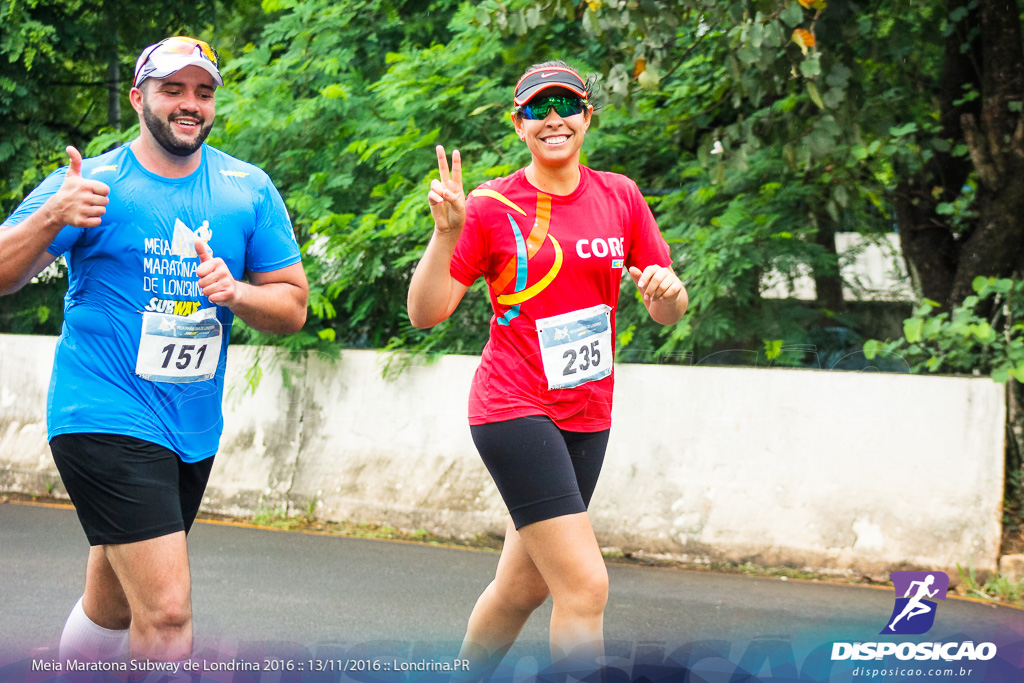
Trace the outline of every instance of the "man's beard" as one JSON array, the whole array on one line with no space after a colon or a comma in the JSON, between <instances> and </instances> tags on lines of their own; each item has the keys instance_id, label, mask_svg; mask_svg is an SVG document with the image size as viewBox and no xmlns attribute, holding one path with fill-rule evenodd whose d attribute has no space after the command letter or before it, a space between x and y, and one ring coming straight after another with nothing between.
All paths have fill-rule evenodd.
<instances>
[{"instance_id":1,"label":"man's beard","mask_svg":"<svg viewBox=\"0 0 1024 683\"><path fill-rule=\"evenodd\" d=\"M181 157L188 157L198 150L209 134L212 128L212 121L204 126L204 119L197 114L189 116L198 120L199 124L199 134L191 141L182 141L175 136L172 130L170 120L160 120L143 101L143 115L147 127L160 146L170 154Z\"/></svg>"}]
</instances>

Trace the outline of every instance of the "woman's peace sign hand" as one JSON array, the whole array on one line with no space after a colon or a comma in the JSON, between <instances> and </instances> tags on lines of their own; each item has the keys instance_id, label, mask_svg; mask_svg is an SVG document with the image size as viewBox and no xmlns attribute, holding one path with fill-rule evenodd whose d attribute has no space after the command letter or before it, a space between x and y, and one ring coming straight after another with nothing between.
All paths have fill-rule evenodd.
<instances>
[{"instance_id":1,"label":"woman's peace sign hand","mask_svg":"<svg viewBox=\"0 0 1024 683\"><path fill-rule=\"evenodd\" d=\"M466 200L462 181L461 158L458 149L453 152L451 170L450 174L444 146L437 145L436 149L440 179L432 181L428 195L428 199L436 230L441 233L461 233L466 217Z\"/></svg>"}]
</instances>

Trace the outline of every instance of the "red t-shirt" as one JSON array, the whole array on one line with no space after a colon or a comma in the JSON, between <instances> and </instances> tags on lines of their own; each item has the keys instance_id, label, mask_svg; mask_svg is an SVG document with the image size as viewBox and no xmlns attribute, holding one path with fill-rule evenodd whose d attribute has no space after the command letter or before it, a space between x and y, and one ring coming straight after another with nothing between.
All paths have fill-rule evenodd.
<instances>
[{"instance_id":1,"label":"red t-shirt","mask_svg":"<svg viewBox=\"0 0 1024 683\"><path fill-rule=\"evenodd\" d=\"M624 176L580 167L581 181L573 193L567 196L547 195L528 183L523 169L510 176L489 181L470 193L467 203L467 218L450 266L452 276L467 286L483 275L487 281L493 310L489 337L470 392L469 424L478 425L533 415L547 415L563 430L589 432L609 429L613 392L614 313L624 272L630 266L671 265L670 250L636 184Z\"/></svg>"}]
</instances>

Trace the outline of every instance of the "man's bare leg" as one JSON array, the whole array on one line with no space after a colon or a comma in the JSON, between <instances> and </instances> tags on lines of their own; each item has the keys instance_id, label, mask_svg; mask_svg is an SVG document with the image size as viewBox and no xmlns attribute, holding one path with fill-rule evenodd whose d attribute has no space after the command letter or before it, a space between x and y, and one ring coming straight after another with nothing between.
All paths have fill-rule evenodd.
<instances>
[{"instance_id":1,"label":"man's bare leg","mask_svg":"<svg viewBox=\"0 0 1024 683\"><path fill-rule=\"evenodd\" d=\"M87 563L85 593L76 605L68 619L61 637L59 651L60 660L100 661L114 659L127 654L131 610L123 589L108 561L103 546L92 546Z\"/></svg>"},{"instance_id":2,"label":"man's bare leg","mask_svg":"<svg viewBox=\"0 0 1024 683\"><path fill-rule=\"evenodd\" d=\"M191 584L185 532L178 532L139 542L104 546L107 560L120 583L130 608L131 619L130 632L131 656L136 659L147 659L159 661L181 661L191 656L192 642Z\"/></svg>"}]
</instances>

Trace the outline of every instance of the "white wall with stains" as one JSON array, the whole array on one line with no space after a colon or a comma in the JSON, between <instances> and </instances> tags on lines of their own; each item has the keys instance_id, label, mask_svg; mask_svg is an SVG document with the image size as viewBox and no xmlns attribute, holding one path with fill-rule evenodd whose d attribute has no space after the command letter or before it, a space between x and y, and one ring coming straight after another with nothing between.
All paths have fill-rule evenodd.
<instances>
[{"instance_id":1,"label":"white wall with stains","mask_svg":"<svg viewBox=\"0 0 1024 683\"><path fill-rule=\"evenodd\" d=\"M729 561L881 574L898 568L954 569L970 560L978 570L994 570L998 559L1003 481L1005 404L1003 387L988 379L779 369L619 365L614 420L604 471L590 511L602 545L672 555L694 561ZM258 508L288 505L299 511L312 501L322 519L376 522L454 536L504 531L504 506L472 445L465 416L468 390L478 358L447 356L433 364L410 367L392 382L382 379L384 356L372 351L345 351L338 362L312 356L298 363L276 360L272 350L232 347L225 404L225 430L204 506L212 512L251 516ZM63 494L45 439L45 400L55 339L0 335L0 490ZM246 375L259 353L263 377L255 393L247 389Z\"/></svg>"}]
</instances>

